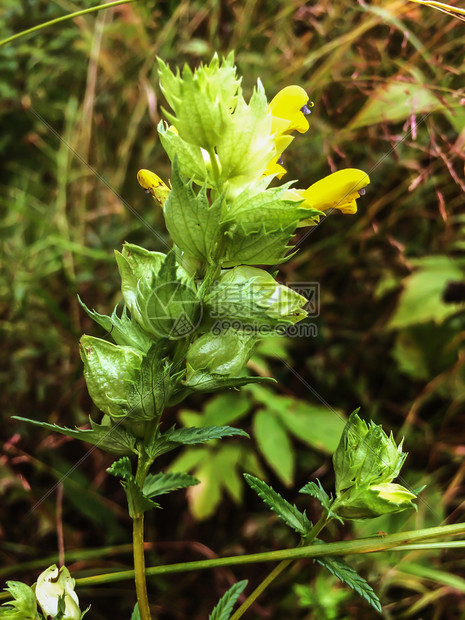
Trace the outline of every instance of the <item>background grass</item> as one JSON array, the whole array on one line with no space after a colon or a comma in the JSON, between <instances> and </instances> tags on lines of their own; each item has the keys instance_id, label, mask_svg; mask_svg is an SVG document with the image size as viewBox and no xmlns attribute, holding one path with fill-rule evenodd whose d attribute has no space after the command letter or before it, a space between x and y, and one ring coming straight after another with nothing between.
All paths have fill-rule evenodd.
<instances>
[{"instance_id":1,"label":"background grass","mask_svg":"<svg viewBox=\"0 0 465 620\"><path fill-rule=\"evenodd\" d=\"M233 49L248 94L259 76L270 98L287 83L301 84L315 103L309 133L296 139L286 155L288 176L308 185L335 169L359 166L373 179L355 217L333 214L309 234L300 232L298 256L279 273L284 282L320 282L320 316L312 320L318 336L265 345L254 361L254 370L269 372L278 380L274 405L256 391L232 396L227 406L254 435L260 411L276 418L294 405L314 414L324 400L342 415L361 405L361 413L406 439L405 481L414 485L428 484L416 513L344 527L343 536L369 535L462 520L464 495L464 305L443 303L442 294L450 280L464 280L464 65L465 31L462 21L407 2L260 1L156 2L149 0L73 20L0 48L2 134L0 138L1 261L0 288L2 455L0 459L0 576L33 582L58 548L62 528L67 563L74 576L130 566L129 531L122 490L105 472L112 458L65 438L49 435L10 420L14 413L71 426L85 424L93 408L84 383L77 342L82 332L103 336L78 307L76 293L91 307L107 314L120 299L119 280L112 253L125 240L163 251L163 243L134 215L134 211L166 240L161 214L136 183L136 171L144 166L167 178L169 166L154 130L161 114L154 58L158 55L173 65L197 63ZM317 476L328 489L333 483L328 442L287 438L289 448L273 460L262 442L231 441L209 447L209 460L240 464L235 475L214 480L206 471L210 499L199 502L195 495L173 494L148 521L149 564L279 548L296 541L239 481L241 470L260 472L292 502L301 486ZM465 618L463 560L457 551L422 553L376 555L351 561L381 595L385 618ZM300 562L281 578L255 609L255 618L373 618L368 606L308 562ZM237 579L249 578L253 585L270 570L263 566L152 580L148 587L161 619L205 618L225 589ZM82 7L66 0L52 2L4 0L0 16L2 37ZM128 618L135 600L131 582L79 592L84 605L92 603L91 618ZM168 421L181 423L206 408L203 400L191 398L180 411L168 411ZM56 490L56 481L85 455L85 459ZM340 527L328 531L327 539L341 537ZM314 432L327 428L320 414ZM310 518L318 517L317 506L308 505ZM207 407L221 409L222 402L214 399ZM195 468L193 454L181 455ZM334 413L327 410L328 426L334 423ZM288 477L277 475L287 463ZM214 497L218 509L209 517Z\"/></svg>"}]
</instances>

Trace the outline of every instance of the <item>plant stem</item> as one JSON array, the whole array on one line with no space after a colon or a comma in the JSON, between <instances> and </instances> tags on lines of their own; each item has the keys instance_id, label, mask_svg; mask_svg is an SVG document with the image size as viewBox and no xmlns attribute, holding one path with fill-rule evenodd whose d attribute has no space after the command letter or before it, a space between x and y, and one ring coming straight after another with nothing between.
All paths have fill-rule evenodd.
<instances>
[{"instance_id":1,"label":"plant stem","mask_svg":"<svg viewBox=\"0 0 465 620\"><path fill-rule=\"evenodd\" d=\"M134 2L138 0L118 0L107 4L103 4L71 13L40 24L20 32L0 41L0 47L21 37L37 31L41 29L76 17L105 9L111 8L122 4Z\"/></svg>"},{"instance_id":2,"label":"plant stem","mask_svg":"<svg viewBox=\"0 0 465 620\"><path fill-rule=\"evenodd\" d=\"M148 599L146 580L146 574L144 548L144 514L133 516L133 543L134 573L137 598L141 620L151 620L151 616ZM138 466L135 478L136 482L142 487L152 462L148 459L140 457L138 462Z\"/></svg>"},{"instance_id":3,"label":"plant stem","mask_svg":"<svg viewBox=\"0 0 465 620\"><path fill-rule=\"evenodd\" d=\"M280 562L248 597L235 613L231 616L230 620L237 620L243 616L243 615L262 593L293 561L291 558ZM301 539L301 540L297 546L298 548L311 543L321 530L324 528L328 521L326 512L313 527L307 536Z\"/></svg>"},{"instance_id":4,"label":"plant stem","mask_svg":"<svg viewBox=\"0 0 465 620\"><path fill-rule=\"evenodd\" d=\"M420 542L447 536L465 535L465 523L456 524L403 532L381 536L373 536L363 539L313 545L305 545L301 547L238 556L222 557L213 559L193 561L146 568L146 575L151 576L212 569L222 567L227 567L263 562L273 562L290 559L294 560L301 559L324 557L340 557L351 555L390 551L408 552L412 549L418 548ZM79 587L90 586L105 583L111 583L134 578L134 571L130 570L78 578L76 582ZM455 545L465 548L465 541L456 541ZM448 546L454 543L443 542L433 544Z\"/></svg>"},{"instance_id":5,"label":"plant stem","mask_svg":"<svg viewBox=\"0 0 465 620\"><path fill-rule=\"evenodd\" d=\"M144 516L143 514L133 519L133 544L134 566L136 592L141 620L151 620L151 615L148 600L146 582L144 548Z\"/></svg>"}]
</instances>

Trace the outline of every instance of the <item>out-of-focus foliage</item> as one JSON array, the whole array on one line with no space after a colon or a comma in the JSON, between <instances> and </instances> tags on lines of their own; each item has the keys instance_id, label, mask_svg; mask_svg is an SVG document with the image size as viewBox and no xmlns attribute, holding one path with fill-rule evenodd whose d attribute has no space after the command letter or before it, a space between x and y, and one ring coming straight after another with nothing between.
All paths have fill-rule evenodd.
<instances>
[{"instance_id":1,"label":"out-of-focus foliage","mask_svg":"<svg viewBox=\"0 0 465 620\"><path fill-rule=\"evenodd\" d=\"M87 452L76 442L10 421L14 413L69 427L86 424L93 407L85 389L77 343L82 331L102 336L78 305L76 294L101 313L108 314L120 298L112 251L126 241L161 251L167 238L160 211L137 185L136 170L148 167L167 180L169 165L156 135L162 98L155 86L156 56L174 65L197 63L233 49L248 93L259 76L270 98L287 83L301 84L314 102L310 133L296 139L286 154L287 176L312 182L341 167L358 167L370 173L371 183L356 216L329 215L318 228L300 232L298 256L280 268L282 282L320 282L319 316L309 319L314 337L264 341L250 364L252 371L278 379L275 388L253 388L204 401L193 397L181 411L172 410L170 423L203 424L214 407L222 425L239 418L254 439L230 439L199 454L192 448L179 455L210 488L218 509L213 520L203 484L189 489L189 513L183 492L174 495L148 526L148 540L162 541L147 557L148 564L294 545L290 534L238 480L242 470L267 478L289 498L295 489L298 506L314 519L312 499L296 494L302 484L317 477L331 487L330 455L339 438L345 413L360 405L362 414L394 432L408 453L402 485L414 480L427 484L416 515L394 515L353 527L358 536L438 524L448 515L451 522L462 518L465 389L464 302L446 303L443 296L448 282L465 280L464 207L465 114L464 69L465 32L461 21L409 2L250 1L158 2L149 0L69 21L0 48L0 108L3 129L0 140L0 296L2 437L5 441L0 464L0 575L32 583L56 550L56 517L62 491L48 493L64 474L63 531L70 572L130 567L125 520L119 483L103 473L110 460L97 450ZM352 562L379 592L386 618L422 613L447 619L464 610L463 568L455 551L376 556ZM321 574L311 591L297 590L302 609L297 609L292 583L307 584L314 572L311 564L301 563L288 573L265 603L274 618L299 618L310 601L330 617L372 618L372 610ZM210 577L194 576L153 581L153 597L164 611L162 619L205 618L234 580L227 570ZM53 3L4 0L0 18L2 37L82 7L66 0ZM129 618L134 604L123 585L79 594L85 606L92 601L92 618L106 618L110 599L116 617ZM257 584L262 569L251 565L236 576Z\"/></svg>"}]
</instances>

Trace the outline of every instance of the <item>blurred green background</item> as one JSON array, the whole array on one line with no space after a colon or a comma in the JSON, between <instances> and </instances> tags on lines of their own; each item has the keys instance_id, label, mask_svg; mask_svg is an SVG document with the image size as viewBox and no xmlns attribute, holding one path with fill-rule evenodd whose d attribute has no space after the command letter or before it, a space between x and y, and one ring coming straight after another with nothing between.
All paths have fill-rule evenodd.
<instances>
[{"instance_id":1,"label":"blurred green background","mask_svg":"<svg viewBox=\"0 0 465 620\"><path fill-rule=\"evenodd\" d=\"M442 297L449 282L465 281L465 94L464 81L465 25L452 17L410 2L211 0L206 2L146 0L68 21L0 47L0 146L1 256L0 291L2 453L0 457L0 577L33 582L64 541L66 562L74 576L131 567L130 525L120 484L105 473L112 458L77 442L42 432L10 419L15 414L70 426L86 424L90 412L98 416L87 394L77 344L82 332L104 336L78 306L77 293L88 306L107 314L121 298L113 251L126 240L156 251L165 249L150 227L167 239L161 213L135 181L138 168L150 168L167 180L170 166L154 131L163 102L157 85L156 56L174 65L195 65L234 48L247 95L259 76L270 98L283 86L294 83L304 86L314 103L310 132L297 138L286 153L287 179L298 178L306 186L340 167L361 167L372 179L356 216L330 215L315 229L299 231L297 257L280 268L281 281L320 283L320 314L307 322L316 328L315 337L265 340L250 365L253 371L274 376L278 386L187 400L178 410L168 410L166 423L203 424L220 418L251 431L252 441L228 439L204 449L186 451L161 464L166 468L188 467L205 482L191 492L171 495L164 501L165 509L147 518L148 565L281 548L297 542L242 482L243 470L260 475L315 520L319 508L297 490L317 477L329 491L333 482L331 460L345 417L355 408L405 440L404 480L415 487L426 484L416 513L327 529L326 541L456 522L463 519L465 463L465 317L463 300L447 304ZM350 560L380 595L385 618L465 618L465 564L460 551L376 555ZM250 617L279 619L373 618L375 613L359 598L308 561L295 564L261 599ZM244 568L148 580L150 597L161 620L203 619L234 580L246 578L255 586L271 567L253 564ZM65 0L3 0L0 15L2 37L89 5ZM129 618L135 595L131 582L79 591L84 606L93 603L89 618Z\"/></svg>"}]
</instances>

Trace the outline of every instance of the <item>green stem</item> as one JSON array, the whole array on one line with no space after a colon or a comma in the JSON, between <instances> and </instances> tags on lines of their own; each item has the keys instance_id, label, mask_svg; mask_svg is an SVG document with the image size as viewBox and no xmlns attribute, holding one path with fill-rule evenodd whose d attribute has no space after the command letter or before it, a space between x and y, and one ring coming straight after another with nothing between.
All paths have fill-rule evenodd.
<instances>
[{"instance_id":1,"label":"green stem","mask_svg":"<svg viewBox=\"0 0 465 620\"><path fill-rule=\"evenodd\" d=\"M133 517L133 546L134 568L134 574L139 611L141 620L151 620L151 616L147 591L144 546L144 513ZM142 488L149 469L153 461L140 457L136 474L135 479L140 486Z\"/></svg>"},{"instance_id":2,"label":"green stem","mask_svg":"<svg viewBox=\"0 0 465 620\"><path fill-rule=\"evenodd\" d=\"M243 616L243 615L256 600L275 579L294 561L291 558L280 562L248 597L235 613L231 616L230 620L237 620ZM316 524L315 524L306 537L302 538L297 547L298 548L311 543L322 529L323 529L329 520L327 514L324 514Z\"/></svg>"},{"instance_id":3,"label":"green stem","mask_svg":"<svg viewBox=\"0 0 465 620\"><path fill-rule=\"evenodd\" d=\"M334 557L379 552L390 550L408 552L411 547L410 543L424 541L445 536L465 535L465 523L457 524L404 532L383 536L375 536L363 539L314 545L306 545L296 548L236 556L186 562L146 568L147 577L177 573L211 569L228 566L235 566L263 562L273 562L290 559L294 560L307 558L328 557ZM130 570L80 578L75 581L81 587L132 579L134 578L134 571Z\"/></svg>"},{"instance_id":4,"label":"green stem","mask_svg":"<svg viewBox=\"0 0 465 620\"><path fill-rule=\"evenodd\" d=\"M137 598L141 620L151 620L151 615L149 606L146 582L146 575L144 551L144 516L143 514L133 519L133 545L134 567L134 572Z\"/></svg>"},{"instance_id":5,"label":"green stem","mask_svg":"<svg viewBox=\"0 0 465 620\"><path fill-rule=\"evenodd\" d=\"M41 29L76 17L105 9L111 8L122 4L134 2L138 0L118 0L107 4L104 4L74 12L40 24L20 32L0 41L0 47L17 39L28 34L35 32Z\"/></svg>"}]
</instances>

